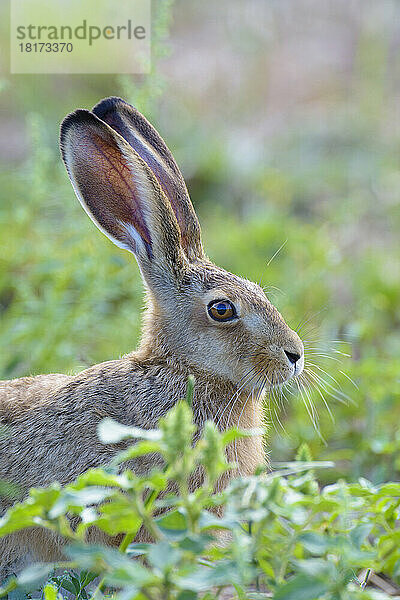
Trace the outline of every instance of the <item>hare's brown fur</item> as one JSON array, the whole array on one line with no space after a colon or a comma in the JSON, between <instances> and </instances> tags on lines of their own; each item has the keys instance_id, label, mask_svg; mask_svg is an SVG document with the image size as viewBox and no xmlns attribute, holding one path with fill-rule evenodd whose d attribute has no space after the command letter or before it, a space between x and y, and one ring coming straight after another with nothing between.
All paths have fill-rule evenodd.
<instances>
[{"instance_id":1,"label":"hare's brown fur","mask_svg":"<svg viewBox=\"0 0 400 600\"><path fill-rule=\"evenodd\" d=\"M120 99L112 98L103 101L91 111L78 110L67 117L62 125L61 144L64 161L78 199L97 226L117 244L135 254L145 284L147 305L144 315L142 339L138 350L120 359L98 364L74 376L52 374L0 382L0 423L6 426L6 435L0 438L0 479L16 483L24 495L32 487L43 487L54 481L66 484L91 467L106 465L121 446L101 444L96 432L99 421L108 416L122 423L147 428L155 428L160 418L179 400L185 396L189 374L195 375L193 407L195 421L200 430L206 419L214 420L221 430L234 425L244 428L259 428L263 422L263 395L266 388L283 383L301 372L303 364L303 345L259 286L213 265L203 252L199 224L178 167L162 139L140 113ZM34 528L0 540L0 575L15 567L14 561L27 552L46 561L62 555L62 539L49 532ZM239 474L251 474L265 459L262 435L240 440L235 448L228 448L228 459L237 461ZM129 466L139 473L146 472L154 463L154 457L140 457ZM6 510L15 499L11 497L0 500L0 512ZM96 530L90 532L91 539L104 541L104 536ZM201 474L193 482L193 486L201 484ZM233 472L219 483L224 486Z\"/></svg>"},{"instance_id":2,"label":"hare's brown fur","mask_svg":"<svg viewBox=\"0 0 400 600\"><path fill-rule=\"evenodd\" d=\"M73 377L58 375L40 376L0 382L0 406L2 423L8 425L10 434L0 440L1 479L19 483L24 493L31 487L44 487L56 480L64 485L89 468L108 464L117 448L101 444L95 430L104 417L111 417L122 423L148 428L155 428L160 417L185 395L189 373L195 372L175 362L173 357L157 357L142 350L118 360L98 364ZM0 540L0 558L6 565L28 550L39 560L61 559L63 540L52 533L38 529L25 531ZM200 426L208 419L212 419L221 407L221 398L232 398L236 388L228 381L196 371L196 389L194 407L195 422ZM264 459L262 438L256 437L239 441L239 465L241 473L250 474ZM262 404L249 405L241 417L241 427L262 427ZM144 457L133 464L136 473L144 472L152 466L151 461ZM230 417L231 424L237 424L245 397L237 404ZM92 532L93 541L106 541L101 532ZM3 510L12 504L13 498L0 501ZM137 399L146 396L147 404L138 404ZM69 452L70 448L79 448L78 458L75 452ZM229 459L235 458L231 449Z\"/></svg>"}]
</instances>

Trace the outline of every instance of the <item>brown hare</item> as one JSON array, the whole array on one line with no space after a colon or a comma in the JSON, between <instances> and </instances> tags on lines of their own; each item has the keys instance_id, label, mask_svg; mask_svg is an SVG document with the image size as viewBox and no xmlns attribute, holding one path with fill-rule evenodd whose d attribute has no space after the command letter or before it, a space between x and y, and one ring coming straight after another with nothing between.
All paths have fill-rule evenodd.
<instances>
[{"instance_id":1,"label":"brown hare","mask_svg":"<svg viewBox=\"0 0 400 600\"><path fill-rule=\"evenodd\" d=\"M16 483L26 492L30 487L45 486L56 480L65 485L88 468L107 464L117 450L100 442L96 430L101 418L110 417L122 423L154 429L160 417L185 395L189 373L195 376L193 407L196 423L200 426L207 419L213 419L222 430L234 424L246 429L261 426L263 418L263 390L283 383L301 373L303 366L303 345L297 334L292 331L258 285L215 266L204 253L199 224L180 171L171 153L157 132L139 112L120 98L111 97L102 101L91 110L77 110L66 117L61 126L61 152L73 188L84 209L99 229L118 246L134 253L147 291L142 336L138 350L119 359L98 364L74 376L51 374L0 382L0 422L8 427L8 436L0 439L0 479ZM59 558L62 541L46 531L37 529L0 539L0 565L4 573L17 557L28 555L43 560ZM238 472L249 475L265 458L262 436L242 439L237 449ZM149 458L139 458L132 467L140 473L152 467ZM0 499L0 507L3 512L11 505L12 500Z\"/></svg>"}]
</instances>

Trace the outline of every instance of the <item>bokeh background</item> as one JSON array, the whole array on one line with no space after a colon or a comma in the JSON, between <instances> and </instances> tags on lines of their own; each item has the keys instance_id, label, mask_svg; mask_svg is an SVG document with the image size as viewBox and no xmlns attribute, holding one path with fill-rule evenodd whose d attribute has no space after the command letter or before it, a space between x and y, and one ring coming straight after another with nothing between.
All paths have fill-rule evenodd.
<instances>
[{"instance_id":1,"label":"bokeh background","mask_svg":"<svg viewBox=\"0 0 400 600\"><path fill-rule=\"evenodd\" d=\"M288 322L307 340L307 355L320 389L288 394L282 405L271 402L269 444L272 462L293 459L301 443L307 442L315 459L335 461L335 468L321 472L322 482L366 477L375 482L398 479L400 471L400 202L400 129L399 106L400 78L400 4L395 0L253 0L153 1L153 72L148 76L102 76L10 75L8 65L8 5L4 0L0 6L1 57L0 100L0 378L51 372L76 372L92 363L119 357L137 345L143 296L139 271L132 257L100 235L78 205L57 151L59 123L66 114L77 107L89 108L106 95L120 95L143 111L167 141L182 170L202 225L208 255L221 266L261 282Z\"/></svg>"}]
</instances>

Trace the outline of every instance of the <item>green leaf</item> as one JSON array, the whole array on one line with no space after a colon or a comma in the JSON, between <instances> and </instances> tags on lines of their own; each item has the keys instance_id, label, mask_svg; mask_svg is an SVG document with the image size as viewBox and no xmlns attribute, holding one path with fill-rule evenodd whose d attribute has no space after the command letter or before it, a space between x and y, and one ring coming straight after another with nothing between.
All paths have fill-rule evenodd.
<instances>
[{"instance_id":1,"label":"green leaf","mask_svg":"<svg viewBox=\"0 0 400 600\"><path fill-rule=\"evenodd\" d=\"M192 411L186 402L182 401L176 404L170 411L167 416L160 419L159 426L162 433L164 452L166 457L171 464L174 464L179 457L186 452L194 453L191 446L193 435L196 429L193 419Z\"/></svg>"},{"instance_id":2,"label":"green leaf","mask_svg":"<svg viewBox=\"0 0 400 600\"><path fill-rule=\"evenodd\" d=\"M61 584L61 588L62 588L71 593L74 595L77 595L80 589L80 586L76 587L75 583L71 580L66 577L62 580Z\"/></svg>"},{"instance_id":3,"label":"green leaf","mask_svg":"<svg viewBox=\"0 0 400 600\"><path fill-rule=\"evenodd\" d=\"M222 433L222 442L224 446L228 445L230 443L235 440L244 438L261 436L265 435L265 428L255 428L243 430L236 428L230 428L230 429Z\"/></svg>"},{"instance_id":4,"label":"green leaf","mask_svg":"<svg viewBox=\"0 0 400 600\"><path fill-rule=\"evenodd\" d=\"M273 600L319 600L321 596L322 596L329 591L329 587L326 582L316 578L302 574L299 574L292 578L291 580L279 587L273 596Z\"/></svg>"},{"instance_id":5,"label":"green leaf","mask_svg":"<svg viewBox=\"0 0 400 600\"><path fill-rule=\"evenodd\" d=\"M164 535L170 539L180 539L186 534L187 530L187 521L186 517L180 509L176 509L178 510L173 510L164 515L155 519L156 524L164 534Z\"/></svg>"},{"instance_id":6,"label":"green leaf","mask_svg":"<svg viewBox=\"0 0 400 600\"><path fill-rule=\"evenodd\" d=\"M199 595L195 592L191 590L184 590L180 592L177 597L177 600L196 600L198 596Z\"/></svg>"},{"instance_id":7,"label":"green leaf","mask_svg":"<svg viewBox=\"0 0 400 600\"><path fill-rule=\"evenodd\" d=\"M389 496L400 497L400 483L397 483L392 482L384 484L383 485L379 487L378 494L378 496Z\"/></svg>"},{"instance_id":8,"label":"green leaf","mask_svg":"<svg viewBox=\"0 0 400 600\"><path fill-rule=\"evenodd\" d=\"M147 558L151 565L156 568L163 572L167 571L181 560L182 554L178 549L174 548L166 541L163 541L156 544L152 545L148 553L147 554Z\"/></svg>"},{"instance_id":9,"label":"green leaf","mask_svg":"<svg viewBox=\"0 0 400 600\"><path fill-rule=\"evenodd\" d=\"M126 551L126 554L133 557L146 555L151 547L151 543L133 543L128 546L128 547Z\"/></svg>"},{"instance_id":10,"label":"green leaf","mask_svg":"<svg viewBox=\"0 0 400 600\"><path fill-rule=\"evenodd\" d=\"M59 484L52 484L50 487L42 489L31 489L29 497L23 502L16 504L8 510L4 516L0 520L0 536L2 536L34 525L40 523L40 518L45 515L46 511L50 509L62 492Z\"/></svg>"},{"instance_id":11,"label":"green leaf","mask_svg":"<svg viewBox=\"0 0 400 600\"><path fill-rule=\"evenodd\" d=\"M157 430L147 430L121 424L110 418L105 418L98 424L97 432L100 439L104 444L114 444L129 439L145 439L151 441L157 441L161 439L161 433Z\"/></svg>"},{"instance_id":12,"label":"green leaf","mask_svg":"<svg viewBox=\"0 0 400 600\"><path fill-rule=\"evenodd\" d=\"M221 561L215 565L210 564L210 567L196 566L191 572L184 576L177 577L177 582L181 588L199 592L204 591L214 586L223 586L241 583L240 574L234 561Z\"/></svg>"},{"instance_id":13,"label":"green leaf","mask_svg":"<svg viewBox=\"0 0 400 600\"><path fill-rule=\"evenodd\" d=\"M186 395L186 402L191 409L192 405L194 392L195 382L195 378L193 375L189 375L188 380Z\"/></svg>"},{"instance_id":14,"label":"green leaf","mask_svg":"<svg viewBox=\"0 0 400 600\"><path fill-rule=\"evenodd\" d=\"M299 536L299 540L303 545L312 555L321 556L329 549L332 544L332 542L324 536L316 532L308 531L303 533Z\"/></svg>"},{"instance_id":15,"label":"green leaf","mask_svg":"<svg viewBox=\"0 0 400 600\"><path fill-rule=\"evenodd\" d=\"M86 570L82 570L80 574L80 578L81 586L85 587L91 583L97 576L97 574Z\"/></svg>"},{"instance_id":16,"label":"green leaf","mask_svg":"<svg viewBox=\"0 0 400 600\"><path fill-rule=\"evenodd\" d=\"M119 453L113 458L112 463L113 465L117 465L147 454L160 452L160 441L153 441L145 440L137 443L133 445Z\"/></svg>"},{"instance_id":17,"label":"green leaf","mask_svg":"<svg viewBox=\"0 0 400 600\"><path fill-rule=\"evenodd\" d=\"M98 468L93 468L80 475L74 483L66 488L68 489L77 490L90 486L100 486L115 487L123 489L129 489L133 483L124 473L120 475L106 472L104 469Z\"/></svg>"},{"instance_id":18,"label":"green leaf","mask_svg":"<svg viewBox=\"0 0 400 600\"><path fill-rule=\"evenodd\" d=\"M350 539L357 548L360 548L370 534L373 528L373 524L365 523L366 524L361 524L355 527L351 530L349 535Z\"/></svg>"},{"instance_id":19,"label":"green leaf","mask_svg":"<svg viewBox=\"0 0 400 600\"><path fill-rule=\"evenodd\" d=\"M313 577L322 578L322 577L331 579L333 581L338 577L338 573L334 563L332 561L320 559L311 559L309 558L305 560L291 560L291 564L297 568L302 573L308 576Z\"/></svg>"},{"instance_id":20,"label":"green leaf","mask_svg":"<svg viewBox=\"0 0 400 600\"><path fill-rule=\"evenodd\" d=\"M54 569L54 566L51 564L43 564L39 563L28 567L25 569L18 575L17 580L18 586L28 591L30 591L40 586Z\"/></svg>"},{"instance_id":21,"label":"green leaf","mask_svg":"<svg viewBox=\"0 0 400 600\"><path fill-rule=\"evenodd\" d=\"M193 534L185 537L179 542L179 546L183 551L188 551L196 555L201 555L215 538L208 534Z\"/></svg>"},{"instance_id":22,"label":"green leaf","mask_svg":"<svg viewBox=\"0 0 400 600\"><path fill-rule=\"evenodd\" d=\"M120 533L128 533L132 531L137 531L141 524L142 520L136 513L133 506L128 503L114 501L100 506L100 516L94 521L92 523L109 535L116 535Z\"/></svg>"},{"instance_id":23,"label":"green leaf","mask_svg":"<svg viewBox=\"0 0 400 600\"><path fill-rule=\"evenodd\" d=\"M17 588L18 584L17 582L17 578L14 576L8 579L5 583L5 584L0 587L0 598L5 596Z\"/></svg>"},{"instance_id":24,"label":"green leaf","mask_svg":"<svg viewBox=\"0 0 400 600\"><path fill-rule=\"evenodd\" d=\"M48 513L50 519L55 519L69 511L76 512L87 506L98 504L102 502L107 498L114 494L114 491L106 488L94 487L86 487L77 491L66 489L60 496Z\"/></svg>"},{"instance_id":25,"label":"green leaf","mask_svg":"<svg viewBox=\"0 0 400 600\"><path fill-rule=\"evenodd\" d=\"M94 571L104 570L104 566L106 567L105 571L107 584L119 587L123 587L127 585L142 586L155 579L148 569L138 561L131 560L129 557L115 549L107 548L96 545L88 545L74 544L66 547L65 552L70 558L79 563L81 567Z\"/></svg>"},{"instance_id":26,"label":"green leaf","mask_svg":"<svg viewBox=\"0 0 400 600\"><path fill-rule=\"evenodd\" d=\"M236 524L236 522L226 517L219 517L212 513L206 510L203 510L200 515L199 519L198 524L202 532L208 529L232 529Z\"/></svg>"}]
</instances>

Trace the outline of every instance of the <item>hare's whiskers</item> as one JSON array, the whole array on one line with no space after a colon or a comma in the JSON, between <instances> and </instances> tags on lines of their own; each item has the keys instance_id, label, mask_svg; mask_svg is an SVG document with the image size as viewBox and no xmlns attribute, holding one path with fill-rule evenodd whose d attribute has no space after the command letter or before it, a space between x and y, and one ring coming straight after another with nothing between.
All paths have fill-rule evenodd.
<instances>
[{"instance_id":1,"label":"hare's whiskers","mask_svg":"<svg viewBox=\"0 0 400 600\"><path fill-rule=\"evenodd\" d=\"M340 390L340 385L334 376L330 374L318 365L312 362L308 362L308 365L321 372L324 376L328 377L335 383L337 387L335 387L326 379L317 373L312 369L308 368L308 370L312 370L317 378L328 387L332 390L333 394L329 392L332 396L339 400L338 396L342 397L341 398L341 402L345 404L349 403L354 404L352 398Z\"/></svg>"},{"instance_id":2,"label":"hare's whiskers","mask_svg":"<svg viewBox=\"0 0 400 600\"><path fill-rule=\"evenodd\" d=\"M300 379L304 385L307 384L312 385L313 388L316 389L322 400L333 423L335 422L334 417L325 397L322 392L320 384L315 377L315 373L309 369L307 372L300 375ZM311 377L312 382L306 377Z\"/></svg>"},{"instance_id":3,"label":"hare's whiskers","mask_svg":"<svg viewBox=\"0 0 400 600\"><path fill-rule=\"evenodd\" d=\"M310 419L313 425L314 425L313 415L312 414L310 409L306 398L304 393L303 388L300 384L300 382L297 378L296 383L297 387L304 405L306 409Z\"/></svg>"},{"instance_id":4,"label":"hare's whiskers","mask_svg":"<svg viewBox=\"0 0 400 600\"><path fill-rule=\"evenodd\" d=\"M358 391L359 389L359 387L358 386L352 378L347 374L344 371L340 370L339 372L349 380L354 386Z\"/></svg>"},{"instance_id":5,"label":"hare's whiskers","mask_svg":"<svg viewBox=\"0 0 400 600\"><path fill-rule=\"evenodd\" d=\"M228 416L226 422L227 426L229 426L231 414L238 400L240 400L240 395L239 395L244 386L249 384L256 377L260 374L257 370L250 379L245 382L235 393L233 397L233 398L236 396L235 402L232 405ZM258 379L255 381L258 382ZM220 419L223 416L221 415Z\"/></svg>"},{"instance_id":6,"label":"hare's whiskers","mask_svg":"<svg viewBox=\"0 0 400 600\"><path fill-rule=\"evenodd\" d=\"M235 397L237 395L241 388L238 388L231 397L226 404L221 403L217 411L214 416L214 421L218 426L219 422L218 417L223 415L219 414L225 410L230 403ZM252 368L239 380L238 385L242 382L243 382L243 386L246 385L248 380L252 374L256 371L257 367L258 366L255 366Z\"/></svg>"},{"instance_id":7,"label":"hare's whiskers","mask_svg":"<svg viewBox=\"0 0 400 600\"><path fill-rule=\"evenodd\" d=\"M254 365L251 369L249 369L242 378L238 381L237 386L240 386L241 382L243 384L242 387L247 384L247 378L258 369L258 365ZM222 404L221 405L215 415L214 420L218 417L219 413L226 405ZM234 393L228 402L230 402L232 398L236 395L241 388L239 387Z\"/></svg>"},{"instance_id":8,"label":"hare's whiskers","mask_svg":"<svg viewBox=\"0 0 400 600\"><path fill-rule=\"evenodd\" d=\"M276 402L276 395L278 391L277 387L273 387L274 385L274 376L273 374L270 383L269 391L270 403L269 402L270 410L272 407L273 414L272 423L274 428L277 433L279 433L276 424L277 423L281 431L285 433L285 428L283 424L280 419L279 415L277 411L277 405L280 401ZM272 399L272 404L271 402Z\"/></svg>"},{"instance_id":9,"label":"hare's whiskers","mask_svg":"<svg viewBox=\"0 0 400 600\"><path fill-rule=\"evenodd\" d=\"M307 356L317 357L322 358L324 358L338 362L342 362L339 358L331 356L331 355L324 353L320 352L310 351L310 349L307 349Z\"/></svg>"},{"instance_id":10,"label":"hare's whiskers","mask_svg":"<svg viewBox=\"0 0 400 600\"><path fill-rule=\"evenodd\" d=\"M244 387L250 383L258 374L257 368L258 370L258 364L247 373L246 377L247 377L240 387L236 390L232 396L226 404L221 406L214 419L218 428L222 418L226 410L230 407L232 403L235 404L240 397L240 393ZM226 424L228 425L229 419Z\"/></svg>"},{"instance_id":11,"label":"hare's whiskers","mask_svg":"<svg viewBox=\"0 0 400 600\"><path fill-rule=\"evenodd\" d=\"M299 334L299 333L305 326L308 323L313 319L323 312L327 310L327 307L324 307L315 313L312 313L307 319L306 317L302 319L294 330Z\"/></svg>"},{"instance_id":12,"label":"hare's whiskers","mask_svg":"<svg viewBox=\"0 0 400 600\"><path fill-rule=\"evenodd\" d=\"M316 417L315 411L315 407L309 395L307 390L304 386L302 382L297 379L296 382L305 407L306 409L312 424L318 436L325 445L326 442L322 435L320 430L318 420L314 417ZM309 406L309 401L311 403Z\"/></svg>"}]
</instances>

